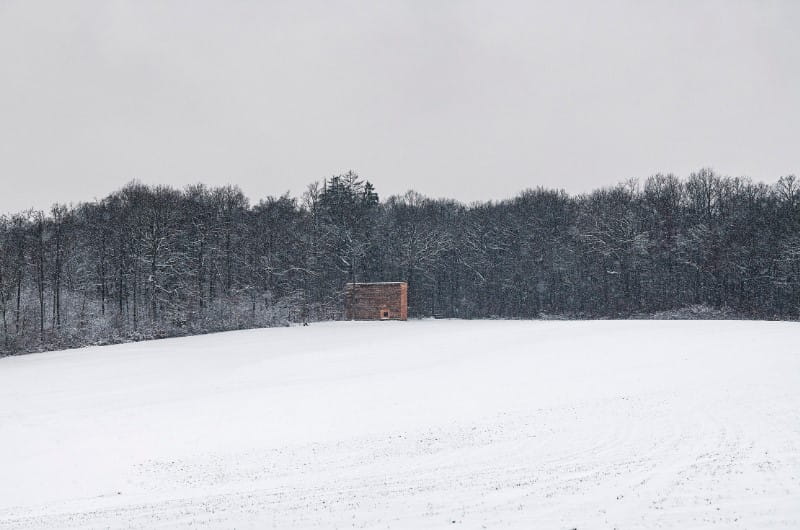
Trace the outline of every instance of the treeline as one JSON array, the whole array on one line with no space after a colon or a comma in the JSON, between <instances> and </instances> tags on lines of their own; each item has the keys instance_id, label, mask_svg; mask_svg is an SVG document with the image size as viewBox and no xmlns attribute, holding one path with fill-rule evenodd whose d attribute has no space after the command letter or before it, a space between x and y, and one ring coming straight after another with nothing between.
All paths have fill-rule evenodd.
<instances>
[{"instance_id":1,"label":"treeline","mask_svg":"<svg viewBox=\"0 0 800 530\"><path fill-rule=\"evenodd\" d=\"M250 205L239 188L191 186L183 190L132 183L102 200L70 207L56 205L48 212L30 211L0 218L0 352L11 353L338 318L342 315L342 292L345 282L403 280L409 282L409 314L416 317L498 318L532 318L554 316L573 318L629 317L699 305L728 310L751 318L796 319L800 314L800 184L790 175L771 186L701 170L683 181L671 175L657 175L577 197L546 189L527 190L511 200L465 205L452 200L433 200L412 192L380 201L372 185L351 172L311 185L300 199L286 195Z\"/></svg>"}]
</instances>

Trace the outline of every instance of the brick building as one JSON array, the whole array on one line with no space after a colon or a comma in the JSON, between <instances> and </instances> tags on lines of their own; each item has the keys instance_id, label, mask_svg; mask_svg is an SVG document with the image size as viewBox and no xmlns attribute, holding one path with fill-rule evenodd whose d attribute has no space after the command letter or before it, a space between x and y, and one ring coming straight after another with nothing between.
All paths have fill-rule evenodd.
<instances>
[{"instance_id":1,"label":"brick building","mask_svg":"<svg viewBox=\"0 0 800 530\"><path fill-rule=\"evenodd\" d=\"M348 283L345 287L344 298L346 319L351 320L407 320L407 282L378 282L376 283Z\"/></svg>"}]
</instances>

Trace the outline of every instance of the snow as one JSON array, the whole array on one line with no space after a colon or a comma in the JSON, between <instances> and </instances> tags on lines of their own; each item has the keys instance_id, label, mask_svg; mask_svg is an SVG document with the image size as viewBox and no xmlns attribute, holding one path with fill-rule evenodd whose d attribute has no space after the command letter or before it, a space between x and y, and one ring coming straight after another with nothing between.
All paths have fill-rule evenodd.
<instances>
[{"instance_id":1,"label":"snow","mask_svg":"<svg viewBox=\"0 0 800 530\"><path fill-rule=\"evenodd\" d=\"M466 528L800 528L800 326L796 323L725 321L589 321L585 322L455 321L339 322L299 327L243 331L0 359L0 528L197 527L252 528L432 528L459 525Z\"/></svg>"}]
</instances>

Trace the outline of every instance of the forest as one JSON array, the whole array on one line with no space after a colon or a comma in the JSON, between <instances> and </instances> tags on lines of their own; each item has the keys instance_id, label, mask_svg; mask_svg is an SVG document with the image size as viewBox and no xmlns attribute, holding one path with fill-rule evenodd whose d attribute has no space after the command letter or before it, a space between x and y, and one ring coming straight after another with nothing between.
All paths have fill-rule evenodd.
<instances>
[{"instance_id":1,"label":"forest","mask_svg":"<svg viewBox=\"0 0 800 530\"><path fill-rule=\"evenodd\" d=\"M32 210L0 217L0 354L9 354L342 318L344 284L353 281L408 281L410 317L535 319L650 318L691 307L739 318L796 320L800 315L800 184L794 176L783 176L772 185L719 175L704 168L686 178L660 174L575 196L554 189L529 189L508 200L463 204L454 200L428 198L413 191L381 200L372 184L351 171L310 185L301 197L269 197L253 205L237 187L210 188L199 184L180 189L132 182L104 199L70 206L55 204L48 212Z\"/></svg>"}]
</instances>

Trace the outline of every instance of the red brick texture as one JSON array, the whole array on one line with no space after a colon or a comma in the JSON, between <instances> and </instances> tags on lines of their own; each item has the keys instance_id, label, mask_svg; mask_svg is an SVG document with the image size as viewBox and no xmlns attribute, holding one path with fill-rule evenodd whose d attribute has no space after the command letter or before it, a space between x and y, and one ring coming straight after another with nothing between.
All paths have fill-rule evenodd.
<instances>
[{"instance_id":1,"label":"red brick texture","mask_svg":"<svg viewBox=\"0 0 800 530\"><path fill-rule=\"evenodd\" d=\"M407 282L382 282L380 283L350 283L346 284L344 293L345 313L347 319L362 320L407 320Z\"/></svg>"}]
</instances>

